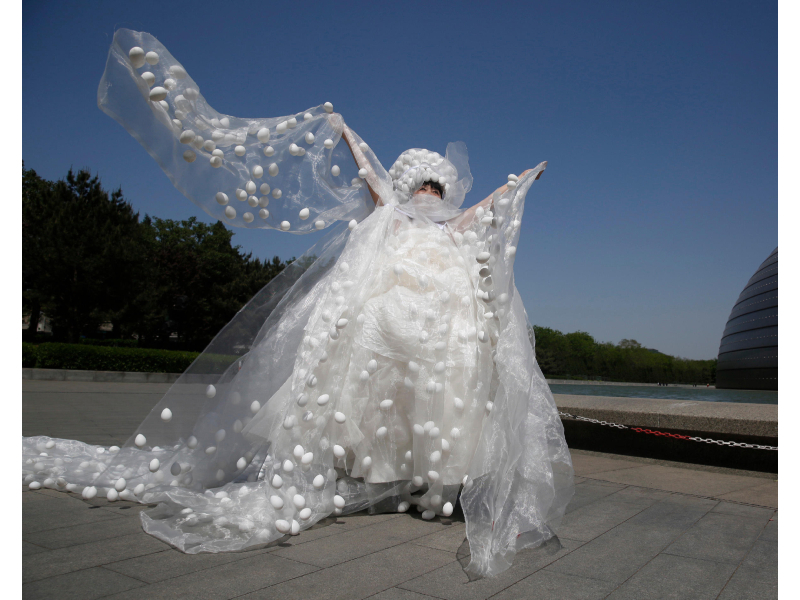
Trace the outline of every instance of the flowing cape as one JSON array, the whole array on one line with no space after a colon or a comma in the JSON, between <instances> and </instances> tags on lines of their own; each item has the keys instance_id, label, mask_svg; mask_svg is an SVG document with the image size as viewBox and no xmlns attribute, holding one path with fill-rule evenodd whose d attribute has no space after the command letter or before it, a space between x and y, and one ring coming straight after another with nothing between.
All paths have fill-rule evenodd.
<instances>
[{"instance_id":1,"label":"flowing cape","mask_svg":"<svg viewBox=\"0 0 800 600\"><path fill-rule=\"evenodd\" d=\"M515 187L496 197L494 214L399 204L387 174L367 145L354 138L370 167L369 180L385 205L374 209L353 156L339 143L345 122L324 107L274 119L240 119L219 114L205 103L194 81L157 40L148 34L119 29L116 33L98 95L100 106L123 125L159 163L175 186L211 215L235 226L276 228L299 233L330 226L328 235L271 281L230 322L178 380L121 448L93 446L81 442L40 437L23 438L23 479L31 485L153 504L157 507L141 515L145 530L187 553L229 551L258 547L302 530L330 516L366 509L375 512L397 509L410 481L371 485L336 449L343 443L354 449L364 435L347 407L333 400L306 419L296 417L302 394L314 394L315 369L347 368L345 353L326 353L315 332L328 332L331 339L348 335L347 314L353 320L365 303L364 292L381 272L377 250L390 234L396 209L423 224L449 228L464 264L491 266L491 276L476 280L472 300L482 316L474 347L491 354L490 406L462 485L440 493L460 494L472 559L466 569L472 576L492 576L509 568L517 551L552 539L573 492L572 465L553 397L536 362L528 334L528 319L514 283L514 261L527 191L545 168L545 162L521 178ZM430 217L443 214L451 218L445 226ZM263 218L255 212L268 206L269 216Z\"/></svg>"}]
</instances>

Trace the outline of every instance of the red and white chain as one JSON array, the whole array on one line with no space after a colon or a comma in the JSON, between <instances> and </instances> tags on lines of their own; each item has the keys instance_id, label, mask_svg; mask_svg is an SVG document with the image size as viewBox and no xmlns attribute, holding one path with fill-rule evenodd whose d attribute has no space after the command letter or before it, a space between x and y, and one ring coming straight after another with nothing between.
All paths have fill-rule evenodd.
<instances>
[{"instance_id":1,"label":"red and white chain","mask_svg":"<svg viewBox=\"0 0 800 600\"><path fill-rule=\"evenodd\" d=\"M611 427L619 429L629 429L636 432L677 439L713 444L721 446L740 447L742 448L777 451L778 447L740 442L716 440L712 439L659 431L654 431L649 429L638 427L631 427L621 424L580 416L570 414L565 412L559 411L559 415L563 418L568 418Z\"/></svg>"}]
</instances>

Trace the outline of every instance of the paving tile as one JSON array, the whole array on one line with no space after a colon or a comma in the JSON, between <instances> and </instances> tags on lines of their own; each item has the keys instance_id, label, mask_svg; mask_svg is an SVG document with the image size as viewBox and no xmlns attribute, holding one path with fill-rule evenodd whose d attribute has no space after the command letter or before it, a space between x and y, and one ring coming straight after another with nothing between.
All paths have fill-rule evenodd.
<instances>
[{"instance_id":1,"label":"paving tile","mask_svg":"<svg viewBox=\"0 0 800 600\"><path fill-rule=\"evenodd\" d=\"M612 582L623 583L711 509L716 503L711 500L678 496L670 497L642 511L627 521L580 547L547 567L549 571Z\"/></svg>"},{"instance_id":2,"label":"paving tile","mask_svg":"<svg viewBox=\"0 0 800 600\"><path fill-rule=\"evenodd\" d=\"M95 567L52 577L22 585L22 598L57 598L61 600L91 600L119 592L145 586L144 582L116 573L108 571L100 567Z\"/></svg>"},{"instance_id":3,"label":"paving tile","mask_svg":"<svg viewBox=\"0 0 800 600\"><path fill-rule=\"evenodd\" d=\"M778 484L776 480L759 485L742 489L719 495L719 499L743 502L778 509Z\"/></svg>"},{"instance_id":4,"label":"paving tile","mask_svg":"<svg viewBox=\"0 0 800 600\"><path fill-rule=\"evenodd\" d=\"M777 583L767 583L751 579L741 576L736 572L716 600L778 600L778 587Z\"/></svg>"},{"instance_id":5,"label":"paving tile","mask_svg":"<svg viewBox=\"0 0 800 600\"><path fill-rule=\"evenodd\" d=\"M362 527L333 536L326 537L292 547L277 547L272 553L285 558L322 567L328 567L394 546L442 530L443 525L436 521L424 521L417 517L406 514L399 518L384 521L371 526Z\"/></svg>"},{"instance_id":6,"label":"paving tile","mask_svg":"<svg viewBox=\"0 0 800 600\"><path fill-rule=\"evenodd\" d=\"M414 540L412 543L433 548L434 548L455 554L466 538L466 527L465 523L454 523L443 530Z\"/></svg>"},{"instance_id":7,"label":"paving tile","mask_svg":"<svg viewBox=\"0 0 800 600\"><path fill-rule=\"evenodd\" d=\"M154 583L193 573L197 573L221 565L251 558L256 555L266 553L265 549L254 550L246 552L230 552L186 554L175 549L170 549L165 551L145 555L123 560L104 565L104 568L150 583Z\"/></svg>"},{"instance_id":8,"label":"paving tile","mask_svg":"<svg viewBox=\"0 0 800 600\"><path fill-rule=\"evenodd\" d=\"M745 518L741 516L710 512L699 520L679 538L662 551L667 554L733 564L735 567L743 559L761 533L769 518L764 516Z\"/></svg>"},{"instance_id":9,"label":"paving tile","mask_svg":"<svg viewBox=\"0 0 800 600\"><path fill-rule=\"evenodd\" d=\"M396 586L405 581L449 563L453 560L449 553L430 548L408 544L402 544L325 569L243 596L241 600L249 600L283 598L305 598L312 597L316 600L359 600Z\"/></svg>"},{"instance_id":10,"label":"paving tile","mask_svg":"<svg viewBox=\"0 0 800 600\"><path fill-rule=\"evenodd\" d=\"M720 513L739 516L747 518L752 517L760 517L764 516L771 519L776 512L774 509L757 506L752 506L734 503L732 502L722 501L713 508L711 512L716 513Z\"/></svg>"},{"instance_id":11,"label":"paving tile","mask_svg":"<svg viewBox=\"0 0 800 600\"><path fill-rule=\"evenodd\" d=\"M410 591L395 587L394 587L369 597L370 600L430 600L434 597Z\"/></svg>"},{"instance_id":12,"label":"paving tile","mask_svg":"<svg viewBox=\"0 0 800 600\"><path fill-rule=\"evenodd\" d=\"M518 552L511 567L493 578L486 578L470 581L459 562L453 562L419 577L399 585L401 588L449 600L467 600L488 598L549 564L570 552L570 541L562 540L563 547L559 549L558 544L554 543L533 549L526 549Z\"/></svg>"},{"instance_id":13,"label":"paving tile","mask_svg":"<svg viewBox=\"0 0 800 600\"><path fill-rule=\"evenodd\" d=\"M758 540L753 546L737 569L737 576L746 577L750 579L760 581L777 585L778 579L778 546L777 542Z\"/></svg>"},{"instance_id":14,"label":"paving tile","mask_svg":"<svg viewBox=\"0 0 800 600\"><path fill-rule=\"evenodd\" d=\"M734 574L719 596L719 600L749 600L756 598L763 600L778 599L778 546L776 542L758 540Z\"/></svg>"},{"instance_id":15,"label":"paving tile","mask_svg":"<svg viewBox=\"0 0 800 600\"><path fill-rule=\"evenodd\" d=\"M107 519L100 527L95 523L59 527L42 531L24 534L23 539L39 546L51 549L61 548L94 542L142 532L142 527L139 520L116 518Z\"/></svg>"},{"instance_id":16,"label":"paving tile","mask_svg":"<svg viewBox=\"0 0 800 600\"><path fill-rule=\"evenodd\" d=\"M701 600L715 600L735 569L735 565L662 554L657 556L606 598L610 600L661 600L667 598Z\"/></svg>"},{"instance_id":17,"label":"paving tile","mask_svg":"<svg viewBox=\"0 0 800 600\"><path fill-rule=\"evenodd\" d=\"M635 503L622 502L617 499L618 494L612 494L565 515L558 530L558 534L564 537L588 542L624 522L648 507Z\"/></svg>"},{"instance_id":18,"label":"paving tile","mask_svg":"<svg viewBox=\"0 0 800 600\"><path fill-rule=\"evenodd\" d=\"M168 546L155 538L142 532L137 534L124 536L103 541L41 552L28 557L23 562L23 582L33 581L78 570L102 565L132 557L163 551Z\"/></svg>"},{"instance_id":19,"label":"paving tile","mask_svg":"<svg viewBox=\"0 0 800 600\"><path fill-rule=\"evenodd\" d=\"M301 576L316 570L316 567L286 560L269 553L261 553L254 556L205 569L200 573L190 573L152 584L142 590L132 590L108 597L114 600L174 600L185 598L195 600L220 600L238 597ZM297 598L308 597L309 588L305 588L305 595Z\"/></svg>"},{"instance_id":20,"label":"paving tile","mask_svg":"<svg viewBox=\"0 0 800 600\"><path fill-rule=\"evenodd\" d=\"M566 514L570 512L604 497L624 489L625 485L612 484L605 482L599 482L591 480L587 480L582 483L574 486L575 492L566 510Z\"/></svg>"},{"instance_id":21,"label":"paving tile","mask_svg":"<svg viewBox=\"0 0 800 600\"><path fill-rule=\"evenodd\" d=\"M761 540L769 541L778 542L778 514L777 510L769 523L766 526L760 537Z\"/></svg>"},{"instance_id":22,"label":"paving tile","mask_svg":"<svg viewBox=\"0 0 800 600\"><path fill-rule=\"evenodd\" d=\"M82 524L96 524L111 519L119 518L114 515L97 508L92 508L89 504L77 499L68 497L61 499L52 498L39 494L39 498L30 499L24 498L22 508L22 527L23 535L46 530Z\"/></svg>"},{"instance_id":23,"label":"paving tile","mask_svg":"<svg viewBox=\"0 0 800 600\"><path fill-rule=\"evenodd\" d=\"M611 482L702 496L723 498L723 495L728 495L749 488L754 488L764 486L764 479L760 478L693 470L689 468L680 468L657 465L643 465L633 468L608 472L595 476ZM739 500L731 496L730 500Z\"/></svg>"},{"instance_id":24,"label":"paving tile","mask_svg":"<svg viewBox=\"0 0 800 600\"><path fill-rule=\"evenodd\" d=\"M35 554L46 551L48 549L25 541L23 539L22 544L22 555L23 557Z\"/></svg>"},{"instance_id":25,"label":"paving tile","mask_svg":"<svg viewBox=\"0 0 800 600\"><path fill-rule=\"evenodd\" d=\"M628 486L616 492L611 497L614 501L630 503L645 507L648 507L670 496L673 492L640 487L636 486Z\"/></svg>"},{"instance_id":26,"label":"paving tile","mask_svg":"<svg viewBox=\"0 0 800 600\"><path fill-rule=\"evenodd\" d=\"M556 573L545 570L540 570L511 586L494 596L492 600L516 600L522 598L526 600L552 600L556 598L560 600L601 600L617 587L617 584L603 581Z\"/></svg>"},{"instance_id":27,"label":"paving tile","mask_svg":"<svg viewBox=\"0 0 800 600\"><path fill-rule=\"evenodd\" d=\"M579 476L591 476L598 473L630 468L640 467L641 463L597 456L573 453L572 456L573 466L575 474Z\"/></svg>"}]
</instances>

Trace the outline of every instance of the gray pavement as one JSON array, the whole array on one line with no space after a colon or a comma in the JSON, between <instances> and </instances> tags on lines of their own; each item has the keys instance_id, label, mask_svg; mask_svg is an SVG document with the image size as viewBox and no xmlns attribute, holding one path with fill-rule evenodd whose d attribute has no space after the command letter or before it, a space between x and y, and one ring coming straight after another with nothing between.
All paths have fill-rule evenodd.
<instances>
[{"instance_id":1,"label":"gray pavement","mask_svg":"<svg viewBox=\"0 0 800 600\"><path fill-rule=\"evenodd\" d=\"M28 598L137 598L287 598L400 600L494 598L622 599L676 598L711 599L777 598L777 478L773 475L579 451L573 451L577 488L560 531L560 543L518 553L512 568L495 578L470 582L461 567L468 552L462 515L423 521L416 513L371 516L358 514L326 519L311 529L268 548L238 553L186 555L142 532L138 516L146 507L125 502L85 501L76 495L47 490L30 491L23 485L23 597ZM106 444L123 444L170 384L23 380L23 435L46 435Z\"/></svg>"}]
</instances>

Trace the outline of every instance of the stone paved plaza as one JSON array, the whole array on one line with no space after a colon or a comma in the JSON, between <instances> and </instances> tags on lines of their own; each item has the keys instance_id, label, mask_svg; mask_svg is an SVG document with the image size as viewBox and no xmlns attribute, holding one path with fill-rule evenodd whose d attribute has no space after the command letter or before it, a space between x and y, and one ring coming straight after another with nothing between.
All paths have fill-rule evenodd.
<instances>
[{"instance_id":1,"label":"stone paved plaza","mask_svg":"<svg viewBox=\"0 0 800 600\"><path fill-rule=\"evenodd\" d=\"M402 600L495 598L556 599L769 599L778 597L778 550L777 475L764 474L575 451L576 492L560 530L560 543L518 553L513 567L495 578L470 582L461 567L469 558L462 515L423 521L417 513L369 516L358 514L326 519L309 530L268 547L240 553L186 555L142 532L138 512L147 508L126 502L84 501L78 495L46 490L30 491L23 485L23 598L206 599L349 599ZM90 383L23 380L23 435L47 435L106 445L122 444L170 386L165 384Z\"/></svg>"}]
</instances>

